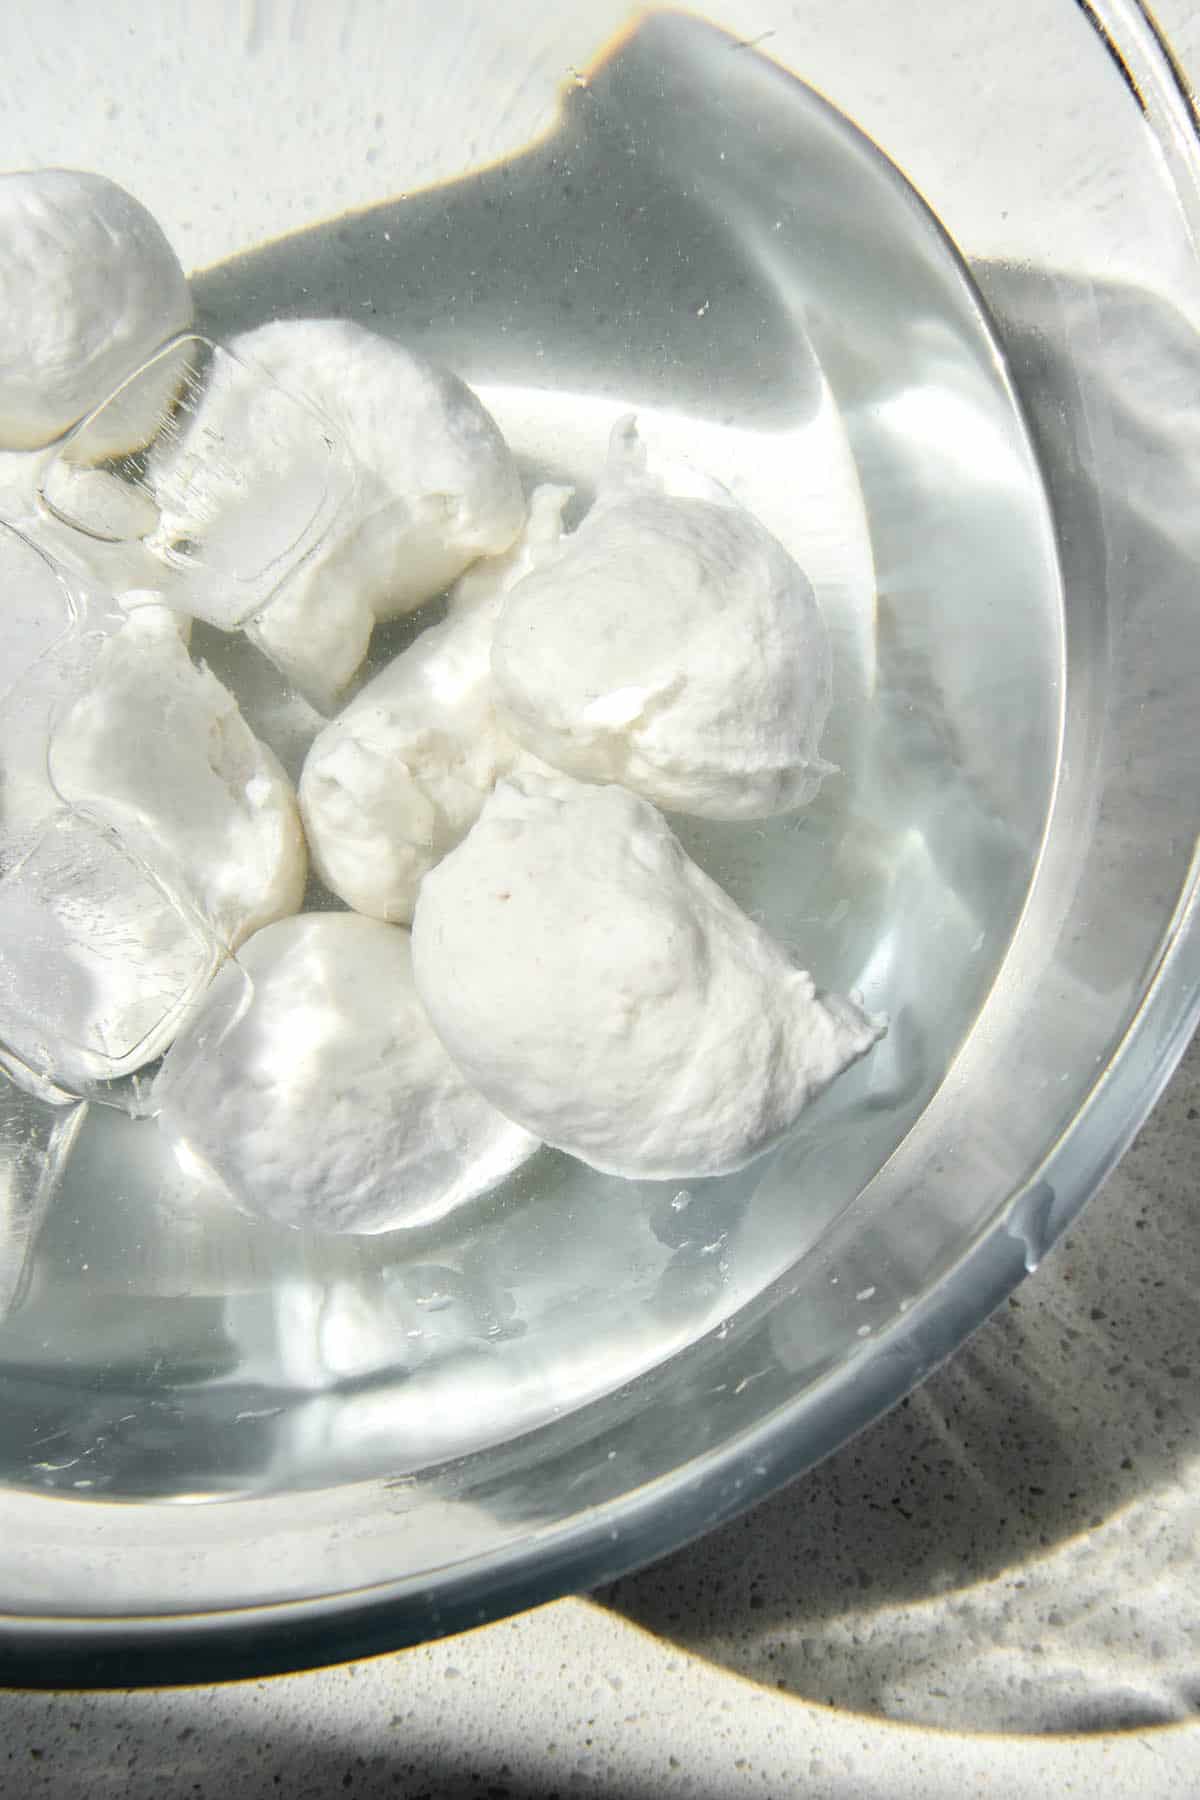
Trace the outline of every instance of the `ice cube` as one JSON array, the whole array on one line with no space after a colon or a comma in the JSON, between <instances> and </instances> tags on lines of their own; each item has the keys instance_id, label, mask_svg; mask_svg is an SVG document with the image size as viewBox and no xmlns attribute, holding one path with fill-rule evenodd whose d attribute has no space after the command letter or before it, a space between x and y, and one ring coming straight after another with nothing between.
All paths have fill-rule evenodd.
<instances>
[{"instance_id":1,"label":"ice cube","mask_svg":"<svg viewBox=\"0 0 1200 1800\"><path fill-rule=\"evenodd\" d=\"M0 519L0 701L19 684L32 666L71 629L76 610L71 591L62 571L24 532Z\"/></svg>"},{"instance_id":2,"label":"ice cube","mask_svg":"<svg viewBox=\"0 0 1200 1800\"><path fill-rule=\"evenodd\" d=\"M56 519L101 544L138 541L162 566L165 603L228 631L259 614L292 572L316 551L353 492L356 471L339 438L317 411L220 346L191 333L174 341L132 374L112 396L68 434L43 472L39 496ZM104 448L112 439L109 415L113 412L152 419L140 451L110 458Z\"/></svg>"},{"instance_id":3,"label":"ice cube","mask_svg":"<svg viewBox=\"0 0 1200 1800\"><path fill-rule=\"evenodd\" d=\"M9 839L0 849L0 1034L14 1075L27 1069L34 1084L51 1082L65 1091L86 1094L93 1085L120 1078L160 1055L209 983L223 957L219 945L199 917L111 833L63 810L30 832L27 840Z\"/></svg>"},{"instance_id":4,"label":"ice cube","mask_svg":"<svg viewBox=\"0 0 1200 1800\"><path fill-rule=\"evenodd\" d=\"M231 951L261 926L300 909L308 862L294 791L276 757L250 732L233 698L207 668L194 664L176 628L177 616L161 606L145 606L130 612L100 643L86 671L77 669L53 725L48 762L50 778L63 801L85 818L119 832L124 846L153 866L169 889L185 894Z\"/></svg>"},{"instance_id":5,"label":"ice cube","mask_svg":"<svg viewBox=\"0 0 1200 1800\"><path fill-rule=\"evenodd\" d=\"M76 814L54 787L49 756L60 719L89 691L105 652L152 614L127 617L109 597L76 580L22 531L0 526L0 656L5 674L0 693L0 1065L23 1090L57 1106L76 1096L97 1095L136 1111L140 1097L109 1087L160 1054L223 958L216 934L156 850L122 836L105 821Z\"/></svg>"},{"instance_id":6,"label":"ice cube","mask_svg":"<svg viewBox=\"0 0 1200 1800\"><path fill-rule=\"evenodd\" d=\"M66 1109L37 1102L0 1075L0 1320L19 1302L29 1279L30 1256L86 1110L76 1101Z\"/></svg>"},{"instance_id":7,"label":"ice cube","mask_svg":"<svg viewBox=\"0 0 1200 1800\"><path fill-rule=\"evenodd\" d=\"M22 532L0 524L0 758L0 854L10 855L14 839L22 844L30 830L61 807L49 780L47 750L59 702L86 677L106 608L69 583L63 570Z\"/></svg>"}]
</instances>

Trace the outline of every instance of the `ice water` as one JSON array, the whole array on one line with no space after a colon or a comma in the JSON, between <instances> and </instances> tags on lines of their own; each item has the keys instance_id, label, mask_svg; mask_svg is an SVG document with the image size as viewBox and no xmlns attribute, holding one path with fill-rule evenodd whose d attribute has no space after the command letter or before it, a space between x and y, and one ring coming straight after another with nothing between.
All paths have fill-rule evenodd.
<instances>
[{"instance_id":1,"label":"ice water","mask_svg":"<svg viewBox=\"0 0 1200 1800\"><path fill-rule=\"evenodd\" d=\"M1052 534L1035 461L981 302L936 223L873 144L763 56L682 18L658 18L566 97L558 130L522 155L452 183L251 249L196 280L201 329L217 343L278 313L340 313L437 355L476 385L514 447L526 478L572 482L579 516L596 484L611 423L633 410L652 449L723 481L797 556L812 578L835 640L835 709L823 750L841 769L805 813L754 825L674 821L691 853L830 987L859 989L892 1019L888 1039L817 1104L786 1144L739 1175L713 1182L619 1182L546 1149L503 1188L434 1227L369 1239L322 1239L249 1222L175 1157L154 1126L106 1103L59 1114L22 1097L12 1101L33 1159L16 1206L28 1248L0 1332L6 1391L3 1478L78 1495L206 1497L422 1469L509 1438L615 1390L707 1333L720 1333L805 1254L903 1139L977 1020L1028 891L1056 770L1061 612ZM244 640L199 627L194 642L294 773L318 719ZM375 634L375 668L437 608Z\"/></svg>"}]
</instances>

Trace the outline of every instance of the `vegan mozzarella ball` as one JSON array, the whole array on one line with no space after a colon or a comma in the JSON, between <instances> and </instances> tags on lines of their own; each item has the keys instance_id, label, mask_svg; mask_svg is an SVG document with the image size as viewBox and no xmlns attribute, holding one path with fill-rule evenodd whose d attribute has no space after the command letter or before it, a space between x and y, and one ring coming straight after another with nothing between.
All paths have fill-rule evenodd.
<instances>
[{"instance_id":1,"label":"vegan mozzarella ball","mask_svg":"<svg viewBox=\"0 0 1200 1800\"><path fill-rule=\"evenodd\" d=\"M103 175L53 168L0 174L0 450L28 451L50 444L95 407L167 340L188 328L192 319L192 300L185 275L163 231L142 204ZM103 447L113 453L136 446L118 430Z\"/></svg>"},{"instance_id":2,"label":"vegan mozzarella ball","mask_svg":"<svg viewBox=\"0 0 1200 1800\"><path fill-rule=\"evenodd\" d=\"M241 1210L290 1226L319 1232L368 1234L432 1223L462 1203L492 1188L535 1153L538 1140L498 1112L468 1084L435 1035L413 985L410 937L405 930L351 914L319 913L288 919L257 934L215 981L201 1010L168 1053L151 1095L163 1130L215 1175Z\"/></svg>"},{"instance_id":3,"label":"vegan mozzarella ball","mask_svg":"<svg viewBox=\"0 0 1200 1800\"><path fill-rule=\"evenodd\" d=\"M418 900L413 929L415 981L435 1026L465 1077L499 1109L541 1138L609 1174L656 1179L715 1176L740 1168L783 1135L815 1096L882 1036L886 1025L853 999L818 993L813 980L692 861L654 807L623 788L528 776L502 781L464 842L425 877Z\"/></svg>"}]
</instances>

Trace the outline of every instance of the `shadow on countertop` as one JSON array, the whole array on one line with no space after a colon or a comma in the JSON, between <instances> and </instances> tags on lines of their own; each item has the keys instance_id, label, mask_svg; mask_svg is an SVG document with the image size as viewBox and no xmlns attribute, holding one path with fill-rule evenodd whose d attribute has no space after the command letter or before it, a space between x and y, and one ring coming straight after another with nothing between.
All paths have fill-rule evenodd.
<instances>
[{"instance_id":1,"label":"shadow on countertop","mask_svg":"<svg viewBox=\"0 0 1200 1800\"><path fill-rule=\"evenodd\" d=\"M576 1780L538 1770L535 1746L525 1761L501 1760L483 1748L462 1758L467 1769L448 1768L445 1753L406 1741L400 1715L392 1719L395 1750L380 1752L378 1730L370 1731L371 1750L359 1754L350 1722L337 1736L328 1731L329 1711L324 1711L325 1734L317 1740L300 1733L289 1720L261 1735L222 1716L219 1730L205 1720L207 1691L194 1689L167 1711L162 1696L116 1692L84 1697L60 1694L53 1723L43 1711L51 1696L4 1696L6 1745L0 1752L0 1795L22 1800L57 1800L60 1795L162 1796L164 1800L314 1800L396 1797L400 1800L564 1800L579 1790ZM659 1789L648 1781L630 1786L627 1772L609 1784L598 1771L585 1790L597 1800L657 1800ZM20 1717L23 1700L34 1710L28 1723Z\"/></svg>"},{"instance_id":2,"label":"shadow on countertop","mask_svg":"<svg viewBox=\"0 0 1200 1800\"><path fill-rule=\"evenodd\" d=\"M1200 1712L1200 1354L1196 1325L1200 1242L1196 1147L1200 1139L1200 1040L1196 1041L1166 1098L1104 1190L1039 1271L954 1359L893 1411L803 1480L702 1542L606 1589L596 1597L642 1626L745 1676L811 1700L912 1722L962 1729L1078 1731L1146 1728Z\"/></svg>"}]
</instances>

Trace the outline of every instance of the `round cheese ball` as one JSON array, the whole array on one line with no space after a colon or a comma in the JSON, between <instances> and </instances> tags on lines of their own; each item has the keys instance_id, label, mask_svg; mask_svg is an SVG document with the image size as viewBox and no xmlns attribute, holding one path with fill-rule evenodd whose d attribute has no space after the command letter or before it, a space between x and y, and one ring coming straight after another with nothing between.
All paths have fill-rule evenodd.
<instances>
[{"instance_id":1,"label":"round cheese ball","mask_svg":"<svg viewBox=\"0 0 1200 1800\"><path fill-rule=\"evenodd\" d=\"M0 174L0 450L31 450L50 444L95 407L160 346L190 325L193 311L189 287L179 262L157 222L135 198L103 176L65 168ZM90 447L116 453L136 445L116 440Z\"/></svg>"},{"instance_id":2,"label":"round cheese ball","mask_svg":"<svg viewBox=\"0 0 1200 1800\"><path fill-rule=\"evenodd\" d=\"M518 472L498 427L471 389L457 377L394 341L336 318L276 321L231 339L229 349L246 364L263 370L281 389L310 403L330 424L355 465L357 480L352 499L313 556L289 574L276 596L248 627L251 637L296 686L324 710L333 710L362 663L374 623L412 611L447 588L476 558L500 555L514 544L525 520L525 500ZM255 399L249 385L230 382L201 406L200 424L245 439L252 435L242 415ZM220 485L206 492L206 503L220 509Z\"/></svg>"},{"instance_id":3,"label":"round cheese ball","mask_svg":"<svg viewBox=\"0 0 1200 1800\"><path fill-rule=\"evenodd\" d=\"M499 1109L545 1140L605 1172L632 1178L691 1178L723 1174L743 1166L787 1131L809 1101L882 1036L886 1023L865 1013L856 999L817 993L812 979L690 859L654 807L621 788L527 775L501 782L463 843L425 876L417 901L413 937L416 984L435 1027L466 1078Z\"/></svg>"},{"instance_id":4,"label":"round cheese ball","mask_svg":"<svg viewBox=\"0 0 1200 1800\"><path fill-rule=\"evenodd\" d=\"M507 598L494 635L492 658L499 716L515 738L544 762L586 781L619 781L664 808L716 819L753 819L788 811L810 800L830 768L816 748L831 705L831 653L826 630L807 577L779 543L747 512L731 504L636 489L599 502L553 558L521 580Z\"/></svg>"},{"instance_id":5,"label":"round cheese ball","mask_svg":"<svg viewBox=\"0 0 1200 1800\"><path fill-rule=\"evenodd\" d=\"M166 1058L152 1090L162 1129L217 1176L240 1209L285 1225L330 1233L370 1234L436 1221L453 1207L491 1188L535 1152L538 1141L500 1114L467 1084L436 1037L413 986L410 941L407 931L352 914L323 913L287 919L256 934L213 984L203 1006Z\"/></svg>"},{"instance_id":6,"label":"round cheese ball","mask_svg":"<svg viewBox=\"0 0 1200 1800\"><path fill-rule=\"evenodd\" d=\"M311 745L300 782L299 798L314 865L328 887L356 910L392 923L410 923L421 878L470 828L499 776L532 761L495 723L489 655L495 621L508 589L555 548L570 490L546 485L534 491L527 525L513 550L475 564L454 590L449 618L425 631L368 684Z\"/></svg>"}]
</instances>

